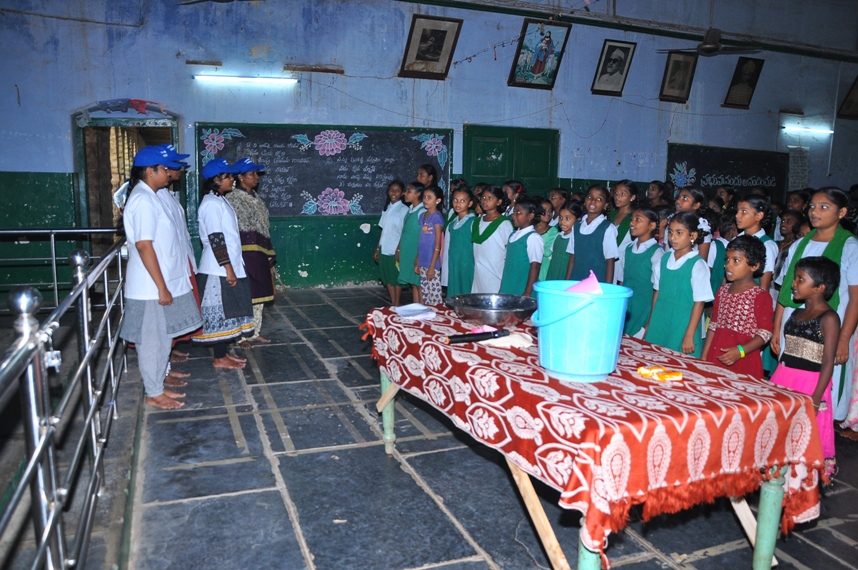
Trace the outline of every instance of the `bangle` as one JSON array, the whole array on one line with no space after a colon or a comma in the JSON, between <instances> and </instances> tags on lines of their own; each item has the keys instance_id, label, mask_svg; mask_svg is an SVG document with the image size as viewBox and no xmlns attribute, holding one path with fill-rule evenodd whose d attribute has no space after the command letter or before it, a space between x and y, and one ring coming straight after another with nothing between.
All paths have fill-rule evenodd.
<instances>
[{"instance_id":1,"label":"bangle","mask_svg":"<svg viewBox=\"0 0 858 570\"><path fill-rule=\"evenodd\" d=\"M434 251L439 251L442 249L440 248L435 248Z\"/></svg>"},{"instance_id":2,"label":"bangle","mask_svg":"<svg viewBox=\"0 0 858 570\"><path fill-rule=\"evenodd\" d=\"M735 347L739 350L740 356L740 358L745 358L746 354L744 348L743 349L742 345L738 345Z\"/></svg>"}]
</instances>

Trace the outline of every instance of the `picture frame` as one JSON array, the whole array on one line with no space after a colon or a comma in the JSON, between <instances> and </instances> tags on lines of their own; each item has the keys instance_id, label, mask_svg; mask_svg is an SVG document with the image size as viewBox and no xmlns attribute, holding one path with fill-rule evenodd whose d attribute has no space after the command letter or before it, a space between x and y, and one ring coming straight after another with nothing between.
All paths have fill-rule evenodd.
<instances>
[{"instance_id":1,"label":"picture frame","mask_svg":"<svg viewBox=\"0 0 858 570\"><path fill-rule=\"evenodd\" d=\"M858 75L853 82L837 113L837 118L852 120L858 119Z\"/></svg>"},{"instance_id":2,"label":"picture frame","mask_svg":"<svg viewBox=\"0 0 858 570\"><path fill-rule=\"evenodd\" d=\"M591 93L598 95L617 96L622 96L623 89L637 44L633 42L625 42L605 39L591 88Z\"/></svg>"},{"instance_id":3,"label":"picture frame","mask_svg":"<svg viewBox=\"0 0 858 570\"><path fill-rule=\"evenodd\" d=\"M462 19L440 17L415 14L412 19L401 67L398 76L423 79L443 80L447 77L463 23Z\"/></svg>"},{"instance_id":4,"label":"picture frame","mask_svg":"<svg viewBox=\"0 0 858 570\"><path fill-rule=\"evenodd\" d=\"M571 31L572 24L545 20L526 18L523 23L522 30L512 64L508 81L509 86L549 90L553 89Z\"/></svg>"},{"instance_id":5,"label":"picture frame","mask_svg":"<svg viewBox=\"0 0 858 570\"><path fill-rule=\"evenodd\" d=\"M658 100L669 102L686 103L689 97L698 59L698 54L681 51L669 51Z\"/></svg>"},{"instance_id":6,"label":"picture frame","mask_svg":"<svg viewBox=\"0 0 858 570\"><path fill-rule=\"evenodd\" d=\"M765 60L757 58L743 57L739 57L722 107L741 109L749 109L752 98L764 64Z\"/></svg>"}]
</instances>

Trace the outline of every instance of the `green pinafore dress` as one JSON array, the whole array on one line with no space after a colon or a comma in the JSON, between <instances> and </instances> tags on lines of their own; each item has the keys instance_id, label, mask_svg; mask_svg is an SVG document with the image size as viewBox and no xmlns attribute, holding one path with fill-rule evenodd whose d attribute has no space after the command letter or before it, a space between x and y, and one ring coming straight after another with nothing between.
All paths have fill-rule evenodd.
<instances>
[{"instance_id":1,"label":"green pinafore dress","mask_svg":"<svg viewBox=\"0 0 858 570\"><path fill-rule=\"evenodd\" d=\"M420 286L420 275L414 272L414 263L417 256L420 231L419 218L420 213L425 209L421 203L418 207L406 214L400 239L399 256L399 282L404 285L411 285Z\"/></svg>"},{"instance_id":2,"label":"green pinafore dress","mask_svg":"<svg viewBox=\"0 0 858 570\"><path fill-rule=\"evenodd\" d=\"M524 291L526 287L530 269L530 263L527 252L527 242L531 232L514 241L508 242L505 263L499 293L502 294L523 295Z\"/></svg>"},{"instance_id":3,"label":"green pinafore dress","mask_svg":"<svg viewBox=\"0 0 858 570\"><path fill-rule=\"evenodd\" d=\"M567 252L569 237L559 233L555 239L552 248L552 255L545 280L565 280L569 259L571 254Z\"/></svg>"},{"instance_id":4,"label":"green pinafore dress","mask_svg":"<svg viewBox=\"0 0 858 570\"><path fill-rule=\"evenodd\" d=\"M633 335L639 332L645 325L649 317L652 306L653 287L652 282L652 259L659 247L655 244L643 252L637 253L633 252L634 242L628 245L625 253L623 285L633 290L633 295L629 300L624 330L624 334Z\"/></svg>"},{"instance_id":5,"label":"green pinafore dress","mask_svg":"<svg viewBox=\"0 0 858 570\"><path fill-rule=\"evenodd\" d=\"M475 222L476 218L472 216L464 220L457 229L455 219L448 227L450 236L447 265L448 269L447 284L447 296L452 296L471 293L474 277L474 251L472 239L472 226Z\"/></svg>"},{"instance_id":6,"label":"green pinafore dress","mask_svg":"<svg viewBox=\"0 0 858 570\"><path fill-rule=\"evenodd\" d=\"M599 226L590 234L583 234L580 229L583 220L579 220L574 226L575 244L575 261L570 279L575 280L582 280L587 278L591 269L599 282L605 282L607 271L606 260L603 250L603 244L605 233L611 223L607 218L602 220Z\"/></svg>"},{"instance_id":7,"label":"green pinafore dress","mask_svg":"<svg viewBox=\"0 0 858 570\"><path fill-rule=\"evenodd\" d=\"M645 337L646 341L681 353L683 340L692 311L694 303L691 282L692 270L697 260L701 259L697 254L688 258L679 269L667 270L667 263L672 251L662 256L658 298L653 309L650 324ZM695 328L694 342L695 350L689 356L700 358L703 343Z\"/></svg>"}]
</instances>

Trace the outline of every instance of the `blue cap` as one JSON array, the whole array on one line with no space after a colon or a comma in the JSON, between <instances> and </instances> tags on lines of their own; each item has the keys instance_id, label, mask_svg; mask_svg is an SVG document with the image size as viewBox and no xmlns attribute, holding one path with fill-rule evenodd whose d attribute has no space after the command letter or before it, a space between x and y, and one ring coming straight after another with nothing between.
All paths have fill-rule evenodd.
<instances>
[{"instance_id":1,"label":"blue cap","mask_svg":"<svg viewBox=\"0 0 858 570\"><path fill-rule=\"evenodd\" d=\"M158 146L165 149L170 157L170 159L176 162L181 162L188 158L191 154L184 154L178 153L177 149L171 144L158 145Z\"/></svg>"},{"instance_id":2,"label":"blue cap","mask_svg":"<svg viewBox=\"0 0 858 570\"><path fill-rule=\"evenodd\" d=\"M250 158L246 157L237 161L233 166L236 173L245 173L253 171L266 171L266 164L255 164Z\"/></svg>"},{"instance_id":3,"label":"blue cap","mask_svg":"<svg viewBox=\"0 0 858 570\"><path fill-rule=\"evenodd\" d=\"M204 166L201 173L204 180L210 179L221 174L228 173L235 174L236 170L230 166L226 160L222 158L218 158L210 161Z\"/></svg>"},{"instance_id":4,"label":"blue cap","mask_svg":"<svg viewBox=\"0 0 858 570\"><path fill-rule=\"evenodd\" d=\"M171 157L167 150L158 146L147 146L140 149L134 157L133 166L138 167L148 167L160 165L173 169L178 169L183 166L179 163L174 161Z\"/></svg>"}]
</instances>

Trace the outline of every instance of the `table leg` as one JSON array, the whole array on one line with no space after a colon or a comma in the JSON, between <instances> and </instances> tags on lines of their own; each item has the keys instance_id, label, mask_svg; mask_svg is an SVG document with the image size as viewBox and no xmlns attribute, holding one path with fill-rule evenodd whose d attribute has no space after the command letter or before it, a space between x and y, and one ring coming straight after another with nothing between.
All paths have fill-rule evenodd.
<instances>
[{"instance_id":1,"label":"table leg","mask_svg":"<svg viewBox=\"0 0 858 570\"><path fill-rule=\"evenodd\" d=\"M747 536L752 547L756 545L756 536L757 522L744 497L730 497L731 504ZM779 564L774 556L771 563L772 569Z\"/></svg>"},{"instance_id":2,"label":"table leg","mask_svg":"<svg viewBox=\"0 0 858 570\"><path fill-rule=\"evenodd\" d=\"M577 568L579 570L601 570L602 566L601 557L599 553L593 552L586 548L581 540L579 539L578 563ZM584 526L584 517L582 516L581 526Z\"/></svg>"},{"instance_id":3,"label":"table leg","mask_svg":"<svg viewBox=\"0 0 858 570\"><path fill-rule=\"evenodd\" d=\"M785 473L789 466L780 468L776 467L772 469L774 477L768 481L764 481L761 486L756 535L756 544L754 549L753 564L753 570L767 570L771 567L780 523L782 503L784 494Z\"/></svg>"},{"instance_id":4,"label":"table leg","mask_svg":"<svg viewBox=\"0 0 858 570\"><path fill-rule=\"evenodd\" d=\"M382 416L383 430L383 437L385 444L385 452L389 455L393 453L394 449L395 436L394 425L394 414L395 402L393 397L399 389L398 385L392 383L383 372L380 375L380 386L382 397L379 401L379 405L382 409L379 410ZM392 395L388 394L392 389ZM381 406L382 402L385 405Z\"/></svg>"},{"instance_id":5,"label":"table leg","mask_svg":"<svg viewBox=\"0 0 858 570\"><path fill-rule=\"evenodd\" d=\"M557 570L571 570L568 562L562 550L531 482L528 474L507 458L506 461L514 480L525 503L527 509L549 558L553 568ZM595 556L601 565L598 555Z\"/></svg>"}]
</instances>

